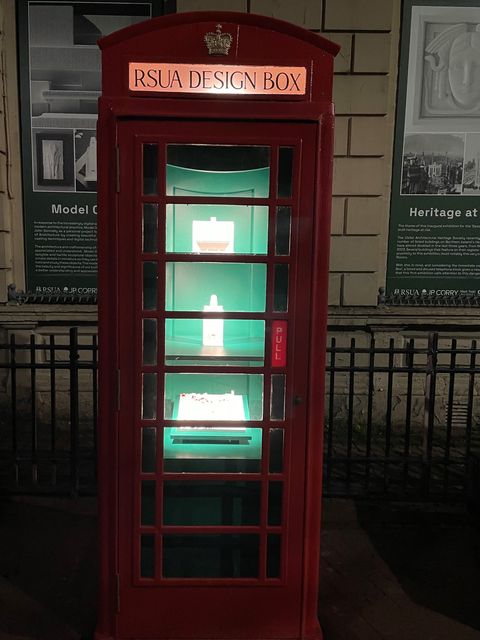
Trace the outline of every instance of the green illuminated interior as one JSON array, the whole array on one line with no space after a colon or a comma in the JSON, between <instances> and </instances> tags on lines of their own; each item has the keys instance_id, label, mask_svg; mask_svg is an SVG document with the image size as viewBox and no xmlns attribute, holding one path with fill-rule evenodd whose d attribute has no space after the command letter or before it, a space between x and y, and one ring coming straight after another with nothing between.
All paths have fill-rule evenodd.
<instances>
[{"instance_id":1,"label":"green illuminated interior","mask_svg":"<svg viewBox=\"0 0 480 640\"><path fill-rule=\"evenodd\" d=\"M267 264L232 262L208 262L208 254L266 255L268 250L268 207L264 205L196 204L171 203L166 206L166 253L205 254L205 262L191 262L173 261L166 264L165 287L165 311L205 312L205 319L169 318L165 319L165 364L172 366L194 366L198 365L254 367L264 365L265 320L220 319L217 315L226 312L265 312ZM214 374L166 373L165 378L165 395L164 418L177 421L179 426L171 426L164 429L164 462L166 470L187 471L260 471L263 430L244 426L247 421L260 421L263 417L263 376L256 374ZM227 198L268 198L270 186L270 151L268 147L257 147L218 145L167 145L166 195L182 197ZM219 427L202 427L202 400L208 403L233 402L232 410L216 418ZM205 321L220 320L222 336L213 345L205 343ZM216 316L211 317L207 308L214 298L218 307ZM181 426L182 420L194 421L199 425L190 428Z\"/></svg>"},{"instance_id":2,"label":"green illuminated interior","mask_svg":"<svg viewBox=\"0 0 480 640\"><path fill-rule=\"evenodd\" d=\"M165 319L165 364L176 366L202 365L215 366L264 366L265 321L261 320L222 320L223 326L223 345L211 346L203 344L203 335L204 321L199 319Z\"/></svg>"},{"instance_id":3,"label":"green illuminated interior","mask_svg":"<svg viewBox=\"0 0 480 640\"><path fill-rule=\"evenodd\" d=\"M262 429L253 427L246 427L242 433L219 428L214 431L205 427L192 430L179 427L166 427L164 431L164 463L166 471L187 472L224 472L232 471L257 472L261 471Z\"/></svg>"},{"instance_id":4,"label":"green illuminated interior","mask_svg":"<svg viewBox=\"0 0 480 640\"><path fill-rule=\"evenodd\" d=\"M164 417L169 420L216 420L220 421L235 420L239 422L252 421L260 421L263 417L263 374L239 374L165 373L165 396ZM191 415L179 414L181 394L191 394L200 395L207 394L217 396L231 395L241 397L241 400L234 398L236 400L234 409L228 410L227 417L209 417L205 414L194 413ZM243 409L243 416L241 412L240 403Z\"/></svg>"},{"instance_id":5,"label":"green illuminated interior","mask_svg":"<svg viewBox=\"0 0 480 640\"><path fill-rule=\"evenodd\" d=\"M193 248L193 233L194 223L200 221L207 222L213 218L219 222L232 222L234 230L234 243L233 251L225 251L220 249L211 253L222 252L241 254L252 254L263 255L267 254L268 230L268 207L252 205L245 206L235 205L170 204L166 208L166 252L183 253L202 252Z\"/></svg>"},{"instance_id":6,"label":"green illuminated interior","mask_svg":"<svg viewBox=\"0 0 480 640\"><path fill-rule=\"evenodd\" d=\"M224 197L245 198L268 198L269 168L239 171L209 171L189 169L167 165L167 195L180 196Z\"/></svg>"},{"instance_id":7,"label":"green illuminated interior","mask_svg":"<svg viewBox=\"0 0 480 640\"><path fill-rule=\"evenodd\" d=\"M216 295L218 303L227 312L265 312L267 264L250 263L214 263L168 262L166 266L166 291L165 310L170 311L204 311L204 306L209 305L212 295Z\"/></svg>"}]
</instances>

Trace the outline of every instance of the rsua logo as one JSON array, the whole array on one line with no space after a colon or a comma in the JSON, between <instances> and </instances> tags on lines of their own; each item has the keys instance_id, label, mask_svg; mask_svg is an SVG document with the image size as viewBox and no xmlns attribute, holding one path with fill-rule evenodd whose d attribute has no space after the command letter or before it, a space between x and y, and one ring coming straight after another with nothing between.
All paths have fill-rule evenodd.
<instances>
[{"instance_id":1,"label":"rsua logo","mask_svg":"<svg viewBox=\"0 0 480 640\"><path fill-rule=\"evenodd\" d=\"M417 296L422 295L451 297L452 296L457 296L460 294L460 290L440 289L430 289L428 290L424 288L420 291L419 289L394 289L393 295L398 295L403 296L412 295Z\"/></svg>"},{"instance_id":2,"label":"rsua logo","mask_svg":"<svg viewBox=\"0 0 480 640\"><path fill-rule=\"evenodd\" d=\"M62 293L61 289L57 286L37 286L35 290L37 294L45 295L50 294L58 294Z\"/></svg>"},{"instance_id":3,"label":"rsua logo","mask_svg":"<svg viewBox=\"0 0 480 640\"><path fill-rule=\"evenodd\" d=\"M75 295L97 295L97 288L93 287L70 287L70 288L66 286L61 289L57 286L37 286L35 290L36 294L43 295L57 295L62 294L66 295L70 294Z\"/></svg>"},{"instance_id":4,"label":"rsua logo","mask_svg":"<svg viewBox=\"0 0 480 640\"><path fill-rule=\"evenodd\" d=\"M394 290L394 295L419 295L420 293L418 289L398 289L398 288Z\"/></svg>"}]
</instances>

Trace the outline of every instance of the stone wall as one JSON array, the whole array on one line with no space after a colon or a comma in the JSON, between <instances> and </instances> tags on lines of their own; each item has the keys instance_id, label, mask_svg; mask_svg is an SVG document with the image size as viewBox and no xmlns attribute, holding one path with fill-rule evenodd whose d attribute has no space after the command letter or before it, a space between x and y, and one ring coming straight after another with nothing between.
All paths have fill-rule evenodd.
<instances>
[{"instance_id":1,"label":"stone wall","mask_svg":"<svg viewBox=\"0 0 480 640\"><path fill-rule=\"evenodd\" d=\"M339 44L342 48L335 61L334 98L336 113L335 152L329 302L331 306L376 306L379 286L384 285L387 244L393 129L394 121L400 13L400 0L235 0L177 0L177 12L201 10L234 10L261 14L289 21L319 33Z\"/></svg>"},{"instance_id":2,"label":"stone wall","mask_svg":"<svg viewBox=\"0 0 480 640\"><path fill-rule=\"evenodd\" d=\"M336 113L336 137L333 194L331 254L330 305L376 306L378 287L384 284L388 226L391 167L395 105L400 9L400 2L396 0L327 0L324 7L323 26L324 34L341 45L342 49L336 61L334 85L334 97Z\"/></svg>"},{"instance_id":3,"label":"stone wall","mask_svg":"<svg viewBox=\"0 0 480 640\"><path fill-rule=\"evenodd\" d=\"M342 48L335 61L334 96L336 111L335 156L333 194L330 278L330 321L335 324L386 325L394 334L407 322L428 322L473 323L477 313L461 309L406 309L381 309L376 306L378 289L385 281L393 136L397 74L401 0L246 0L177 0L177 12L204 10L229 10L262 14L290 21L338 42ZM0 326L11 326L12 309L1 304L6 301L8 283L15 283L18 289L25 288L19 133L15 9L15 0L0 0L2 98L0 109ZM77 322L92 319L96 308L69 308L67 313L59 307L30 305L28 310L17 308L17 323L29 323L32 317L52 322L63 319L67 315Z\"/></svg>"},{"instance_id":4,"label":"stone wall","mask_svg":"<svg viewBox=\"0 0 480 640\"><path fill-rule=\"evenodd\" d=\"M24 287L24 263L22 207L21 194L21 172L20 155L18 93L15 5L14 0L1 0L0 5L0 75L1 81L0 116L0 303L7 301L7 285L15 281L20 287Z\"/></svg>"}]
</instances>

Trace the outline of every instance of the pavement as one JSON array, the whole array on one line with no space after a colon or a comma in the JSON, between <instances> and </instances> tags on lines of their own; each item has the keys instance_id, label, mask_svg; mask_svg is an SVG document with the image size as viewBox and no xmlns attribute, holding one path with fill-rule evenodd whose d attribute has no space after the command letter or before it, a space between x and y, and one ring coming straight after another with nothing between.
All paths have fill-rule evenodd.
<instances>
[{"instance_id":1,"label":"pavement","mask_svg":"<svg viewBox=\"0 0 480 640\"><path fill-rule=\"evenodd\" d=\"M372 505L335 500L324 503L324 516L320 581L319 615L325 640L480 640L480 528L461 511L384 505Z\"/></svg>"},{"instance_id":2,"label":"pavement","mask_svg":"<svg viewBox=\"0 0 480 640\"><path fill-rule=\"evenodd\" d=\"M319 612L325 640L480 640L480 526L461 510L453 509L354 502L349 500L332 499L324 501ZM96 501L93 497L74 500L18 497L0 500L0 640L91 640L96 618L97 533Z\"/></svg>"}]
</instances>

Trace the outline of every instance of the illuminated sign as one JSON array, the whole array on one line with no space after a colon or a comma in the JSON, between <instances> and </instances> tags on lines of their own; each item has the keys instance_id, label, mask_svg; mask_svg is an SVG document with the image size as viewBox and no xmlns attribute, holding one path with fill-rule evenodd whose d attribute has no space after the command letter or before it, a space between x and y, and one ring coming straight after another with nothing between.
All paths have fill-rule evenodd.
<instances>
[{"instance_id":1,"label":"illuminated sign","mask_svg":"<svg viewBox=\"0 0 480 640\"><path fill-rule=\"evenodd\" d=\"M272 343L271 366L274 367L285 367L287 359L287 321L272 321Z\"/></svg>"},{"instance_id":2,"label":"illuminated sign","mask_svg":"<svg viewBox=\"0 0 480 640\"><path fill-rule=\"evenodd\" d=\"M302 96L306 95L307 72L305 67L256 66L250 65L192 64L152 63L146 62L129 62L129 90L135 92L176 93L202 93L246 95L271 95Z\"/></svg>"}]
</instances>

